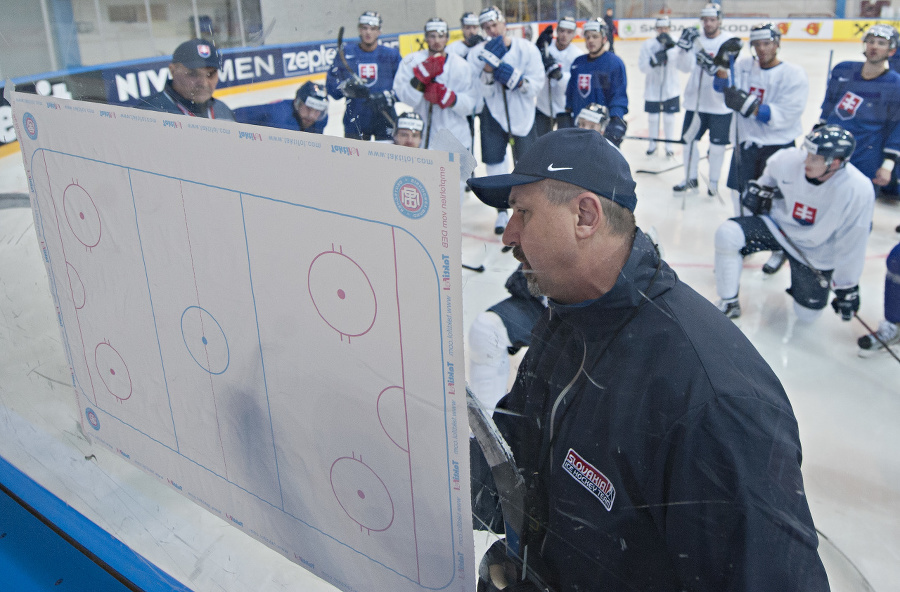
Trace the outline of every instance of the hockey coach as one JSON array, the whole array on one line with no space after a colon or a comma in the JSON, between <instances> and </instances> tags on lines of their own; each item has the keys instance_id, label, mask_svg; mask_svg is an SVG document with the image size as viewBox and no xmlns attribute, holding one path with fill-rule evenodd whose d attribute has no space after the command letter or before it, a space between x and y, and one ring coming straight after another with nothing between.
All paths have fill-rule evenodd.
<instances>
[{"instance_id":1,"label":"hockey coach","mask_svg":"<svg viewBox=\"0 0 900 592\"><path fill-rule=\"evenodd\" d=\"M636 185L624 156L596 131L573 128L552 132L540 138L519 160L512 173L468 180L479 199L493 207L513 209L503 239L523 266L531 291L549 297L549 308L534 328L531 344L511 391L493 414L525 481L525 509L531 521L511 558L498 542L488 552L480 570L480 590L589 590L693 591L828 590L827 577L817 551L818 542L803 484L797 421L779 380L743 334L709 302L677 278L645 234L635 227ZM473 452L473 503L477 523L501 531L505 508L497 502L497 488L482 456Z\"/></svg>"}]
</instances>

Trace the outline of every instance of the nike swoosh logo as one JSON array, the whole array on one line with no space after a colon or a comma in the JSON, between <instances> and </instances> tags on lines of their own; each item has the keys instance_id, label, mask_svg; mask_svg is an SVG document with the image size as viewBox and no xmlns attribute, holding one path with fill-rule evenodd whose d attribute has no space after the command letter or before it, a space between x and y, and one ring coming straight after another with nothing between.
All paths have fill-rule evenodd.
<instances>
[{"instance_id":1,"label":"nike swoosh logo","mask_svg":"<svg viewBox=\"0 0 900 592\"><path fill-rule=\"evenodd\" d=\"M782 180L782 183L785 184L791 184L791 182L790 181Z\"/></svg>"},{"instance_id":2,"label":"nike swoosh logo","mask_svg":"<svg viewBox=\"0 0 900 592\"><path fill-rule=\"evenodd\" d=\"M344 58L350 59L355 57L355 55L353 54L347 55L349 54L345 54Z\"/></svg>"},{"instance_id":3,"label":"nike swoosh logo","mask_svg":"<svg viewBox=\"0 0 900 592\"><path fill-rule=\"evenodd\" d=\"M844 82L849 80L848 78L840 77L839 77L836 79L840 82Z\"/></svg>"},{"instance_id":4,"label":"nike swoosh logo","mask_svg":"<svg viewBox=\"0 0 900 592\"><path fill-rule=\"evenodd\" d=\"M554 167L552 163L547 167L547 171L552 172L560 171L565 170L571 170L574 168L572 167Z\"/></svg>"}]
</instances>

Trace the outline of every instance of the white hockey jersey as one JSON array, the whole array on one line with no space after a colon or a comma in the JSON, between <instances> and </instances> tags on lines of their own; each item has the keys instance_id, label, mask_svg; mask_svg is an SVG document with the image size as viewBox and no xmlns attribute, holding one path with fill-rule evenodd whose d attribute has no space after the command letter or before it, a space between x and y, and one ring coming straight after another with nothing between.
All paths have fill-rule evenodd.
<instances>
[{"instance_id":1,"label":"white hockey jersey","mask_svg":"<svg viewBox=\"0 0 900 592\"><path fill-rule=\"evenodd\" d=\"M566 90L571 73L571 65L575 58L584 53L582 49L570 43L567 49L560 51L554 41L548 47L548 54L561 65L562 75L561 80L554 80L547 78L545 84L549 87L538 93L536 106L539 111L548 117L552 117L565 111L566 99Z\"/></svg>"},{"instance_id":2,"label":"white hockey jersey","mask_svg":"<svg viewBox=\"0 0 900 592\"><path fill-rule=\"evenodd\" d=\"M763 186L778 186L785 199L774 199L770 215L762 218L784 250L800 261L808 260L818 270L835 270L832 279L835 288L847 288L858 285L863 268L874 208L874 190L871 181L849 163L823 183L815 186L806 180L804 163L807 153L803 148L786 148L775 153L768 160L763 174L758 181ZM779 226L802 252L798 253L782 236Z\"/></svg>"},{"instance_id":3,"label":"white hockey jersey","mask_svg":"<svg viewBox=\"0 0 900 592\"><path fill-rule=\"evenodd\" d=\"M743 117L736 113L732 119L732 142L738 141L743 145L755 144L759 146L782 145L793 141L804 132L801 117L807 102L809 87L806 71L794 64L782 62L776 66L768 69L761 69L757 59L744 55L735 62L734 77L734 86L756 96L762 105L768 105L770 112L770 118L767 123L763 123L755 116Z\"/></svg>"},{"instance_id":4,"label":"white hockey jersey","mask_svg":"<svg viewBox=\"0 0 900 592\"><path fill-rule=\"evenodd\" d=\"M678 52L677 68L683 72L691 72L683 96L684 109L688 111L695 111L713 114L727 114L732 112L725 104L723 94L714 90L712 85L714 77L704 71L696 62L695 51L704 51L712 57L716 56L721 45L732 37L720 31L719 35L711 39L702 34L695 42L695 49L687 51L679 48ZM697 42L701 47L696 49Z\"/></svg>"},{"instance_id":5,"label":"white hockey jersey","mask_svg":"<svg viewBox=\"0 0 900 592\"><path fill-rule=\"evenodd\" d=\"M467 149L471 149L472 139L466 116L471 115L478 98L471 66L467 61L453 53L447 52L443 72L436 77L435 81L445 85L450 90L456 93L456 103L451 107L444 109L425 100L424 93L412 87L410 81L414 76L413 69L429 56L428 50L421 50L407 55L401 62L394 80L393 89L399 100L408 105L425 120L426 128L430 125L431 134L444 127L453 134ZM426 149L425 140L428 133L427 128L423 133L422 147ZM429 118L429 106L431 106L431 114Z\"/></svg>"},{"instance_id":6,"label":"white hockey jersey","mask_svg":"<svg viewBox=\"0 0 900 592\"><path fill-rule=\"evenodd\" d=\"M478 58L486 42L482 42L471 49L467 58L468 62L480 73L481 93L490 113L505 131L510 132L507 122L506 109L508 109L511 132L514 136L526 136L534 125L536 96L544 88L545 74L540 53L535 45L521 38L512 37L510 46L502 61L511 65L522 73L523 84L515 90L503 92L504 85L494 82L493 74L484 72L485 63Z\"/></svg>"},{"instance_id":7,"label":"white hockey jersey","mask_svg":"<svg viewBox=\"0 0 900 592\"><path fill-rule=\"evenodd\" d=\"M658 51L663 50L663 46L655 37L646 40L641 46L638 64L640 71L645 74L644 102L662 102L680 96L681 92L680 79L678 67L679 54L686 53L676 46L667 50L667 65L655 67L651 66L650 61Z\"/></svg>"}]
</instances>

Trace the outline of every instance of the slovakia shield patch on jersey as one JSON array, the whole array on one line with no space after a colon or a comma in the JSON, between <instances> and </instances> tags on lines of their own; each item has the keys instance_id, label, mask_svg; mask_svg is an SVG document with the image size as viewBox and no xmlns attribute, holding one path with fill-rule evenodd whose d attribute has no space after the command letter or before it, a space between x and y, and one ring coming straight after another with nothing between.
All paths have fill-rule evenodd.
<instances>
[{"instance_id":1,"label":"slovakia shield patch on jersey","mask_svg":"<svg viewBox=\"0 0 900 592\"><path fill-rule=\"evenodd\" d=\"M806 226L811 225L815 222L817 209L798 202L794 206L792 213L792 217L801 225Z\"/></svg>"},{"instance_id":2,"label":"slovakia shield patch on jersey","mask_svg":"<svg viewBox=\"0 0 900 592\"><path fill-rule=\"evenodd\" d=\"M749 89L749 94L757 97L760 103L764 103L765 88L756 87L751 85Z\"/></svg>"},{"instance_id":3,"label":"slovakia shield patch on jersey","mask_svg":"<svg viewBox=\"0 0 900 592\"><path fill-rule=\"evenodd\" d=\"M358 74L365 82L367 86L372 86L378 79L378 63L360 63L358 66Z\"/></svg>"},{"instance_id":4,"label":"slovakia shield patch on jersey","mask_svg":"<svg viewBox=\"0 0 900 592\"><path fill-rule=\"evenodd\" d=\"M591 86L592 74L579 74L577 79L578 89L581 96L586 98L589 94L591 90Z\"/></svg>"},{"instance_id":5,"label":"slovakia shield patch on jersey","mask_svg":"<svg viewBox=\"0 0 900 592\"><path fill-rule=\"evenodd\" d=\"M836 105L835 110L836 114L842 119L845 120L852 119L863 102L863 98L849 91L847 91Z\"/></svg>"}]
</instances>

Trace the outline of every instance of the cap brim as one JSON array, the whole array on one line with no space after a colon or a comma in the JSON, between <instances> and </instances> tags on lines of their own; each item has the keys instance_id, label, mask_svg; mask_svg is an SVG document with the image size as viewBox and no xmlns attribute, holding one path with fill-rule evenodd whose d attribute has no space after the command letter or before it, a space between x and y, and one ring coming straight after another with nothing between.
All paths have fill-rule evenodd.
<instances>
[{"instance_id":1,"label":"cap brim","mask_svg":"<svg viewBox=\"0 0 900 592\"><path fill-rule=\"evenodd\" d=\"M489 206L500 209L509 209L509 195L512 187L542 181L544 177L512 173L510 174L471 178L467 180L467 184L481 201Z\"/></svg>"}]
</instances>

